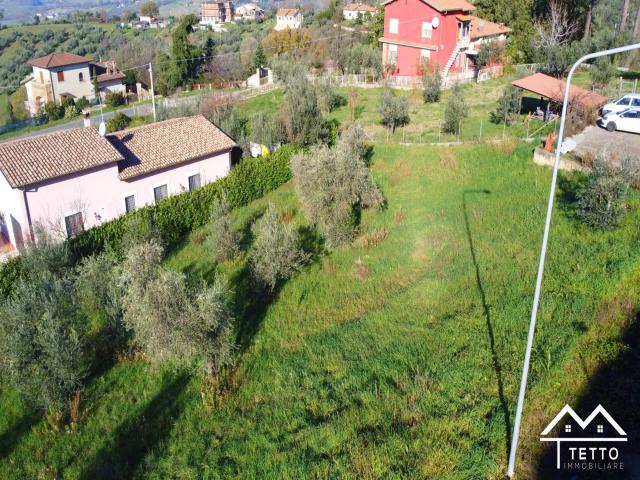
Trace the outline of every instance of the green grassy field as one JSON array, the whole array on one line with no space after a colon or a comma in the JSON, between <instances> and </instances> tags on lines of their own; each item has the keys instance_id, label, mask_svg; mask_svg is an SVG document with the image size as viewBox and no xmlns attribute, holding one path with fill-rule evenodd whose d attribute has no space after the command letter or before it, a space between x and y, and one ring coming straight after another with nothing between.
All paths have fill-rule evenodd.
<instances>
[{"instance_id":1,"label":"green grassy field","mask_svg":"<svg viewBox=\"0 0 640 480\"><path fill-rule=\"evenodd\" d=\"M244 258L216 266L194 233L166 261L195 282L210 280L215 269L224 272L237 297L239 351L236 367L226 375L226 388L217 396L203 380L151 368L139 361L125 360L93 375L82 398L78 430L56 432L43 420L26 412L8 386L0 390L0 478L446 478L461 479L500 478L505 469L507 440L512 424L550 172L531 163L531 147L512 143L441 148L377 143L371 168L388 202L383 212L364 212L360 236L353 245L318 258L267 302L246 295ZM587 365L599 362L603 352L616 359L615 335L586 349L584 342L601 329L600 308L621 292L620 285L638 268L639 194L631 195L631 213L619 230L608 233L593 232L574 220L571 200L579 177L562 176L531 372L531 396L537 400L528 406L525 433L536 416L532 406L551 410L575 399L560 395L565 389L578 397L577 381L563 378L578 353ZM305 222L290 183L264 198L233 213L235 228L246 233L248 224L272 201L304 231ZM535 470L537 437L523 435L524 464ZM384 240L367 248L372 237Z\"/></svg>"}]
</instances>

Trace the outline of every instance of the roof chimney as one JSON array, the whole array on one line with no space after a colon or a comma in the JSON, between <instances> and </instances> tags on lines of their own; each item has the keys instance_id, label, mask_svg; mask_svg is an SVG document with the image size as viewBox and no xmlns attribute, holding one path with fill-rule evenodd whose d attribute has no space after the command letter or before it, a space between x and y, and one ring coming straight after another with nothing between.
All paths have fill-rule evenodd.
<instances>
[{"instance_id":1,"label":"roof chimney","mask_svg":"<svg viewBox=\"0 0 640 480\"><path fill-rule=\"evenodd\" d=\"M89 109L86 109L82 111L83 116L83 125L86 129L87 128L91 126L90 111Z\"/></svg>"}]
</instances>

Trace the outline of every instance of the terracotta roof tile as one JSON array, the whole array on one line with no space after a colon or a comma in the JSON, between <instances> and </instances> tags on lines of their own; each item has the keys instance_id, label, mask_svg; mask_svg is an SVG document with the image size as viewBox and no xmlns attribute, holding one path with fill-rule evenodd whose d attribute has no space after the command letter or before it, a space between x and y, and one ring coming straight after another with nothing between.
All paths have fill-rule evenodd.
<instances>
[{"instance_id":1,"label":"terracotta roof tile","mask_svg":"<svg viewBox=\"0 0 640 480\"><path fill-rule=\"evenodd\" d=\"M426 4L431 6L435 9L440 12L459 11L469 12L475 10L475 6L465 0L421 0ZM397 0L387 0L381 3L384 5L386 5L391 3Z\"/></svg>"},{"instance_id":2,"label":"terracotta roof tile","mask_svg":"<svg viewBox=\"0 0 640 480\"><path fill-rule=\"evenodd\" d=\"M64 52L62 53L54 53L29 61L28 63L33 66L46 69L89 62L89 60L85 57L70 53Z\"/></svg>"},{"instance_id":3,"label":"terracotta roof tile","mask_svg":"<svg viewBox=\"0 0 640 480\"><path fill-rule=\"evenodd\" d=\"M124 74L120 72L111 73L111 74L107 73L98 75L97 78L98 83L100 83L113 80L120 80L126 78L125 74Z\"/></svg>"},{"instance_id":4,"label":"terracotta roof tile","mask_svg":"<svg viewBox=\"0 0 640 480\"><path fill-rule=\"evenodd\" d=\"M295 16L299 14L299 9L293 8L279 8L277 12L277 16Z\"/></svg>"},{"instance_id":5,"label":"terracotta roof tile","mask_svg":"<svg viewBox=\"0 0 640 480\"><path fill-rule=\"evenodd\" d=\"M471 18L470 29L470 36L472 40L485 37L509 33L513 30L503 24L494 23L474 16L468 16Z\"/></svg>"},{"instance_id":6,"label":"terracotta roof tile","mask_svg":"<svg viewBox=\"0 0 640 480\"><path fill-rule=\"evenodd\" d=\"M514 86L542 96L556 102L562 103L566 86L565 81L541 73L537 73L511 82ZM596 108L606 103L607 98L594 92L582 88L571 84L569 95L569 102L573 104L578 104L588 108Z\"/></svg>"},{"instance_id":7,"label":"terracotta roof tile","mask_svg":"<svg viewBox=\"0 0 640 480\"><path fill-rule=\"evenodd\" d=\"M107 136L108 140L118 149L124 158L120 165L120 178L124 180L132 178L186 162L207 157L223 151L228 151L236 145L232 139L201 115L191 117L179 118L121 131Z\"/></svg>"},{"instance_id":8,"label":"terracotta roof tile","mask_svg":"<svg viewBox=\"0 0 640 480\"><path fill-rule=\"evenodd\" d=\"M122 156L106 139L101 136L94 127L72 129L47 135L43 135L4 143L0 143L0 172L4 175L11 187L17 188L40 183L45 181L97 167L120 161Z\"/></svg>"},{"instance_id":9,"label":"terracotta roof tile","mask_svg":"<svg viewBox=\"0 0 640 480\"><path fill-rule=\"evenodd\" d=\"M375 7L369 6L371 5L361 4L350 4L345 6L343 10L346 11L361 11L374 12L376 11Z\"/></svg>"}]
</instances>

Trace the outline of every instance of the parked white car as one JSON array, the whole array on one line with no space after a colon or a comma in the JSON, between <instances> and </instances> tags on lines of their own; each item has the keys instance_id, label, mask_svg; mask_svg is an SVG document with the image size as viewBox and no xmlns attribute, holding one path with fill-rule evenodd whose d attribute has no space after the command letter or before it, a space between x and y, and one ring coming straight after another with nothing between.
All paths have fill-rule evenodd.
<instances>
[{"instance_id":1,"label":"parked white car","mask_svg":"<svg viewBox=\"0 0 640 480\"><path fill-rule=\"evenodd\" d=\"M640 94L627 94L615 102L606 104L602 108L602 117L609 113L616 113L621 112L630 108L640 108Z\"/></svg>"},{"instance_id":2,"label":"parked white car","mask_svg":"<svg viewBox=\"0 0 640 480\"><path fill-rule=\"evenodd\" d=\"M600 119L600 125L610 132L617 131L615 130L636 133L640 133L640 110L629 109L618 113L608 113Z\"/></svg>"}]
</instances>

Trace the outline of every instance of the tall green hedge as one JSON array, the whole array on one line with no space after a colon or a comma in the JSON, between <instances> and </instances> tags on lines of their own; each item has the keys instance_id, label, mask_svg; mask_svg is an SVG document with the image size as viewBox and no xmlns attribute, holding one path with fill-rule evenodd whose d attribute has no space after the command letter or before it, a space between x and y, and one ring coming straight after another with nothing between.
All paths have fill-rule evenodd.
<instances>
[{"instance_id":1,"label":"tall green hedge","mask_svg":"<svg viewBox=\"0 0 640 480\"><path fill-rule=\"evenodd\" d=\"M157 229L167 247L174 245L192 230L202 226L208 222L213 199L225 189L231 209L237 208L261 197L291 179L289 161L295 150L292 146L285 146L270 155L253 159L245 159L233 168L228 176L204 186L197 190L172 196L154 205L143 207L136 211L90 229L78 236L68 240L71 253L76 260L108 249L122 255L122 240L125 233L126 223L131 216L137 216L149 221ZM5 298L12 293L13 286L21 271L19 257L0 266L0 299Z\"/></svg>"}]
</instances>

